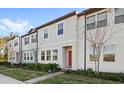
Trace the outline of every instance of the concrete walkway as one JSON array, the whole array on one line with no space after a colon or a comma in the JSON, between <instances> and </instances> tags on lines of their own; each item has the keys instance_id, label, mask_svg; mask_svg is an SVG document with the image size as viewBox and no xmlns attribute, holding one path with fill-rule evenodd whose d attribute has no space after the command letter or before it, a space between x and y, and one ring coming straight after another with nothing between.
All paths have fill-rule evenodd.
<instances>
[{"instance_id":1,"label":"concrete walkway","mask_svg":"<svg viewBox=\"0 0 124 93\"><path fill-rule=\"evenodd\" d=\"M45 80L53 77L64 73L65 72L57 72L55 73L54 73L43 76L29 80L25 81L25 83L29 84L33 84L37 82Z\"/></svg>"},{"instance_id":2,"label":"concrete walkway","mask_svg":"<svg viewBox=\"0 0 124 93\"><path fill-rule=\"evenodd\" d=\"M1 74L0 75L0 84L26 84L24 82L17 80L5 75Z\"/></svg>"}]
</instances>

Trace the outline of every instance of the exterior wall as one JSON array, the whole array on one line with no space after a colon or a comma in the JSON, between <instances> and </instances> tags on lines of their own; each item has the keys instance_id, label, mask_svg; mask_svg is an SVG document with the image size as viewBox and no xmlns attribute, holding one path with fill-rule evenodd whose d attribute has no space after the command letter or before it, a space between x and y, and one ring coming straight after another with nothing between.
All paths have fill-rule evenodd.
<instances>
[{"instance_id":1,"label":"exterior wall","mask_svg":"<svg viewBox=\"0 0 124 93\"><path fill-rule=\"evenodd\" d=\"M84 69L84 35L85 27L84 29L85 25L85 17L84 16L80 16L79 18L78 16L78 32L77 30L78 36L78 41L77 39L78 43L77 44L78 48L77 46L78 52L78 56L77 54L78 60L78 69Z\"/></svg>"},{"instance_id":2,"label":"exterior wall","mask_svg":"<svg viewBox=\"0 0 124 93\"><path fill-rule=\"evenodd\" d=\"M24 37L22 37L22 63L35 63L37 60L37 55L36 57L37 53L37 42L32 43L31 41L31 37L34 35L37 35L37 33L33 33L33 34L28 35ZM24 53L29 53L29 57L30 57L30 53L33 53L33 60L28 59L30 60L24 60ZM29 37L29 44L24 45L26 44L25 43L24 39L26 38Z\"/></svg>"},{"instance_id":3,"label":"exterior wall","mask_svg":"<svg viewBox=\"0 0 124 93\"><path fill-rule=\"evenodd\" d=\"M21 62L20 59L20 53L21 55L20 50L20 45L21 47L20 41L20 37L15 37L15 38L7 42L9 43L7 43L8 49L8 62L13 63L17 63L17 64ZM14 46L14 41L17 41L18 43L18 45L16 46ZM18 52L19 53L18 56L17 55L16 53ZM18 59L17 61L17 56L18 58ZM10 46L11 44L11 48ZM12 59L12 57L13 57L13 58Z\"/></svg>"},{"instance_id":4,"label":"exterior wall","mask_svg":"<svg viewBox=\"0 0 124 93\"><path fill-rule=\"evenodd\" d=\"M77 43L76 45L77 41L77 16L74 16L67 18L59 22L55 23L43 28L39 29L38 30L38 63L55 63L60 64L58 65L62 68L65 68L66 64L65 66L66 62L65 55L65 50L67 49L66 47L72 46L72 55L73 59L71 60L73 60L72 65L72 69L75 69L73 70L77 69ZM43 50L47 51L45 50L52 50L54 49L58 49L58 61L54 62L52 60L50 61L41 61L41 51ZM63 35L57 35L57 24L60 23L63 22L64 26L64 28ZM44 39L44 31L43 31L46 27L48 30L48 38L46 39Z\"/></svg>"},{"instance_id":5,"label":"exterior wall","mask_svg":"<svg viewBox=\"0 0 124 93\"><path fill-rule=\"evenodd\" d=\"M112 35L112 39L109 39L105 45L111 44L115 44L115 62L104 62L103 59L103 51L100 58L100 71L107 72L124 72L124 67L123 69L124 64L123 59L124 48L124 44L122 43L124 39L124 31L123 33L124 27L124 23L116 24L114 23L115 13L114 9L111 9L111 12L109 12L108 17L108 23L110 23L110 26L107 28L110 30L112 30L116 32L116 33ZM89 44L87 40L87 64L86 62L87 69L90 68L94 69L95 67L95 63L90 61L89 52L90 54ZM106 10L103 10L95 13L91 13L93 14L87 16L90 16L104 11ZM82 62L84 62L83 59L84 58L80 59L81 55L81 53L79 53L80 56L79 57L80 62L82 60ZM83 52L82 48L84 47L79 48L79 52L80 51L82 50ZM95 29L93 30L89 30L93 32ZM104 29L104 27L100 28L103 29ZM81 41L82 43L84 42L82 41ZM84 55L81 56L83 57ZM81 66L80 64L79 66ZM83 26L83 23L82 24Z\"/></svg>"}]
</instances>

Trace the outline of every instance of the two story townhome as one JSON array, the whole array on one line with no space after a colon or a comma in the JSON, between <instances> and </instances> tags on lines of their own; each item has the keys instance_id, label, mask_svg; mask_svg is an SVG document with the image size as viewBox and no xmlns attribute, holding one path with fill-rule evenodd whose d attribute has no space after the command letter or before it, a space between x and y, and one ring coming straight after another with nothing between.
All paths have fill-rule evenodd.
<instances>
[{"instance_id":1,"label":"two story townhome","mask_svg":"<svg viewBox=\"0 0 124 93\"><path fill-rule=\"evenodd\" d=\"M30 30L27 34L22 36L21 39L21 44L19 49L21 49L21 62L24 63L34 63L36 62L46 64L50 63L54 63L59 64L60 68L63 69L72 69L70 70L86 69L90 68L94 69L95 65L93 57L93 51L87 39L87 33L91 32L92 33L96 32L96 30L103 31L111 32L114 31L115 33L111 35L111 38L107 40L103 47L100 59L100 71L107 72L124 72L124 67L123 69L124 64L123 60L124 46L123 42L124 38L124 31L123 33L124 27L124 9L122 8L89 8L91 9L87 9L80 13L75 12L75 11L53 20L47 23ZM14 38L7 43L13 44ZM9 55L15 53L13 52L9 52L8 51ZM11 56L8 57L14 59L15 59L15 57Z\"/></svg>"},{"instance_id":2,"label":"two story townhome","mask_svg":"<svg viewBox=\"0 0 124 93\"><path fill-rule=\"evenodd\" d=\"M59 64L60 68L65 69L69 69L76 70L77 66L77 56L78 58L77 49L77 22L78 16L77 18L77 14L74 10L74 12L69 13L63 16L49 22L38 27L37 26L38 38L38 63L43 63L47 64L50 63L54 63Z\"/></svg>"},{"instance_id":3,"label":"two story townhome","mask_svg":"<svg viewBox=\"0 0 124 93\"><path fill-rule=\"evenodd\" d=\"M14 36L13 38L9 39L7 44L8 50L8 62L16 64L21 63L21 56L20 58L21 55L21 51L20 53L21 47L21 45L20 40L21 40L19 36Z\"/></svg>"},{"instance_id":4,"label":"two story townhome","mask_svg":"<svg viewBox=\"0 0 124 93\"><path fill-rule=\"evenodd\" d=\"M78 37L81 42L82 39L83 46L80 46L83 48L79 48L78 47L79 51L83 51L83 49L86 49L86 56L85 55L85 53L82 54L84 54L82 59L81 58L81 53L78 54L80 54L78 59L83 62L85 62L85 60L83 58L86 57L86 62L85 66L84 67L86 66L86 68L90 68L94 69L95 67L95 63L93 59L93 51L87 39L86 42L86 48L84 48L85 42L83 41L84 36L80 38L80 33L84 33L85 30L87 34L88 32L94 33L96 30L103 31L105 30L111 33L112 31L112 35L111 36L104 45L102 51L100 59L100 71L107 72L124 72L124 67L123 69L124 63L123 61L124 59L123 55L124 51L124 42L123 44L124 36L124 9L122 8L113 8L111 9L89 9L83 12L86 12L79 15L79 25L78 29L79 35ZM82 65L84 65L83 63ZM83 28L80 28L81 27Z\"/></svg>"},{"instance_id":5,"label":"two story townhome","mask_svg":"<svg viewBox=\"0 0 124 93\"><path fill-rule=\"evenodd\" d=\"M21 47L22 59L22 63L33 63L37 62L37 33L36 29L31 29L28 33L22 36L21 39L22 46Z\"/></svg>"}]
</instances>

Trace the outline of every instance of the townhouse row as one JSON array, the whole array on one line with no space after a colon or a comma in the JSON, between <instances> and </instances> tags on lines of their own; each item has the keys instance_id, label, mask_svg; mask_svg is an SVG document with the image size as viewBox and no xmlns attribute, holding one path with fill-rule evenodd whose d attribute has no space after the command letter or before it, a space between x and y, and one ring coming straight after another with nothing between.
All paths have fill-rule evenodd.
<instances>
[{"instance_id":1,"label":"townhouse row","mask_svg":"<svg viewBox=\"0 0 124 93\"><path fill-rule=\"evenodd\" d=\"M107 28L111 30L115 29L117 33L114 35L112 37L104 46L103 49L100 59L100 71L107 72L124 72L124 61L123 63L124 58L123 53L124 55L124 42L123 44L124 38L124 9L122 8L114 8L110 9L106 8L89 8L91 9L87 9L80 13L78 13L75 11L67 14L35 28L30 30L28 33L20 37L16 36L8 41L8 61L12 63L45 63L43 64L54 63L59 64L60 68L63 69L69 69L73 70L82 69L86 69L90 68L94 69L95 65L93 64L95 64L93 60L93 52L86 38L86 34L83 33L86 32L93 32L98 28L102 30L102 29Z\"/></svg>"}]
</instances>

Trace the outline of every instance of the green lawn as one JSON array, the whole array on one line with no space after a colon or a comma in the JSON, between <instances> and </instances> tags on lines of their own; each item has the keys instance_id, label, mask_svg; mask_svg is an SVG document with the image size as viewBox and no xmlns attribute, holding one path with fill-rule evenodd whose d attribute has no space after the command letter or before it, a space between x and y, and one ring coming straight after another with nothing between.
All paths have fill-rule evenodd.
<instances>
[{"instance_id":1,"label":"green lawn","mask_svg":"<svg viewBox=\"0 0 124 93\"><path fill-rule=\"evenodd\" d=\"M30 70L26 70L22 68L14 68L10 67L0 66L0 73L4 74L19 80L23 81L27 80L38 77L44 75L48 74L46 72L36 71Z\"/></svg>"},{"instance_id":2,"label":"green lawn","mask_svg":"<svg viewBox=\"0 0 124 93\"><path fill-rule=\"evenodd\" d=\"M61 75L54 77L50 79L38 82L37 84L116 84L120 82L117 82L106 80L99 79L95 78L87 77L79 75L71 74L61 74Z\"/></svg>"}]
</instances>

